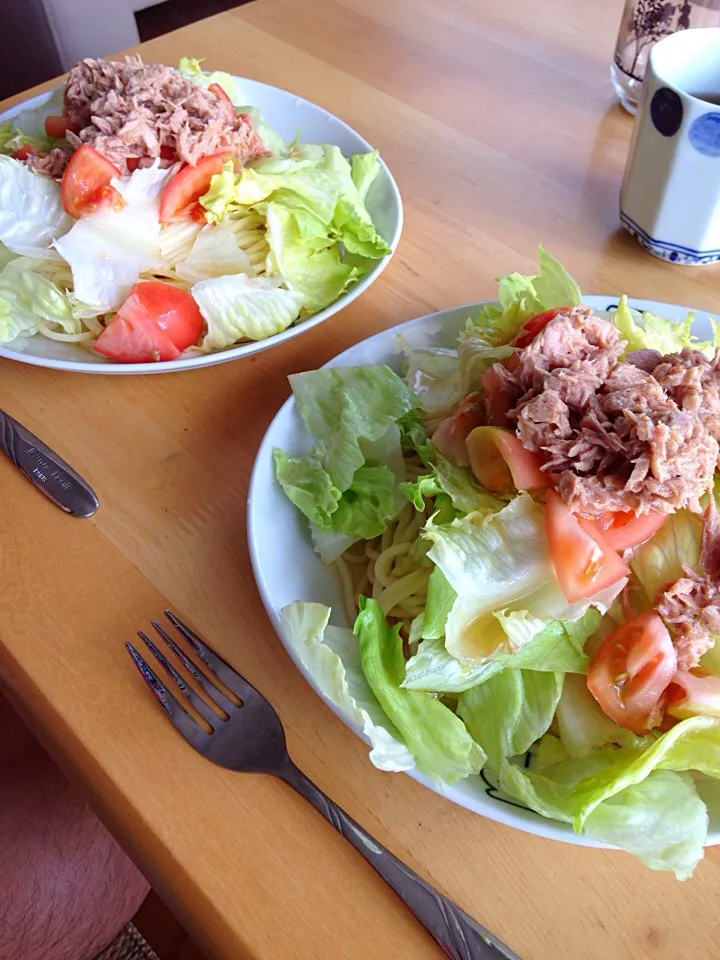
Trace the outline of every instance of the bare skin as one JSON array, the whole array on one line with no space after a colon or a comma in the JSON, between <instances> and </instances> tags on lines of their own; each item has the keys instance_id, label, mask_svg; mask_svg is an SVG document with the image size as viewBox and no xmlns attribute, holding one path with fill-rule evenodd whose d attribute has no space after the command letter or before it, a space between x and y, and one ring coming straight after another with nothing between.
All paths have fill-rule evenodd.
<instances>
[{"instance_id":1,"label":"bare skin","mask_svg":"<svg viewBox=\"0 0 720 960\"><path fill-rule=\"evenodd\" d=\"M0 960L90 960L129 922L150 890L145 880L88 807L74 791L5 700L0 695Z\"/></svg>"}]
</instances>

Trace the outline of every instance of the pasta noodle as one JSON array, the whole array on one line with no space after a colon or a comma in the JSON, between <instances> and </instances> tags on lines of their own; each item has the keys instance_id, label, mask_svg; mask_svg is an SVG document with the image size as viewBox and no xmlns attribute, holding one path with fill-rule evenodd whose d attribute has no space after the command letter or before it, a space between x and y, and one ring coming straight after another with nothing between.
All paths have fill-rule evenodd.
<instances>
[{"instance_id":1,"label":"pasta noodle","mask_svg":"<svg viewBox=\"0 0 720 960\"><path fill-rule=\"evenodd\" d=\"M399 622L405 635L409 633L411 621L425 609L429 577L433 566L426 554L429 545L420 538L420 533L429 518L427 508L419 512L412 503L407 503L379 537L358 542L344 552L334 565L339 575L346 612L352 623L358 614L358 600L361 595L369 596L377 600L384 614L392 621ZM421 464L409 460L407 464L408 479L416 479L423 469Z\"/></svg>"}]
</instances>

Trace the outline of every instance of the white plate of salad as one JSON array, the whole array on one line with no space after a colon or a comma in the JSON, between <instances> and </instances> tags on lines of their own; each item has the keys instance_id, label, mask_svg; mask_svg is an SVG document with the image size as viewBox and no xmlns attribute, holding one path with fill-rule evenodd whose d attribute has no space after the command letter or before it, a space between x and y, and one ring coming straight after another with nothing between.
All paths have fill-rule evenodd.
<instances>
[{"instance_id":1,"label":"white plate of salad","mask_svg":"<svg viewBox=\"0 0 720 960\"><path fill-rule=\"evenodd\" d=\"M203 71L198 60L182 59L177 69L128 57L123 63L86 59L73 67L66 85L17 106L0 118L0 356L66 371L112 374L171 372L216 364L265 349L328 319L362 293L382 273L398 243L402 227L402 204L395 181L377 152L349 126L319 106L281 89L225 73Z\"/></svg>"},{"instance_id":2,"label":"white plate of salad","mask_svg":"<svg viewBox=\"0 0 720 960\"><path fill-rule=\"evenodd\" d=\"M683 880L691 875L706 846L720 842L720 591L720 526L715 505L720 420L719 327L708 315L671 304L583 294L561 265L540 248L538 275L500 277L498 302L471 304L416 319L351 347L320 370L290 376L293 395L276 416L258 452L249 499L249 541L256 579L269 616L301 673L339 717L371 746L370 760L383 771L402 771L476 813L535 834L586 845L619 847Z\"/></svg>"}]
</instances>

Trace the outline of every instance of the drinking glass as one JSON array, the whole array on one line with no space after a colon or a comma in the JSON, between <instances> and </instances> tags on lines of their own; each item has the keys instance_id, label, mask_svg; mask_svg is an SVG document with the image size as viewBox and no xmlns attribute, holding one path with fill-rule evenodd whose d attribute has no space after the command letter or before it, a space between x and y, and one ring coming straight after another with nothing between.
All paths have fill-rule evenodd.
<instances>
[{"instance_id":1,"label":"drinking glass","mask_svg":"<svg viewBox=\"0 0 720 960\"><path fill-rule=\"evenodd\" d=\"M626 0L623 16L620 25L611 71L613 84L623 106L632 114L636 114L650 49L660 39L681 30L720 25L720 0L633 0Z\"/></svg>"}]
</instances>

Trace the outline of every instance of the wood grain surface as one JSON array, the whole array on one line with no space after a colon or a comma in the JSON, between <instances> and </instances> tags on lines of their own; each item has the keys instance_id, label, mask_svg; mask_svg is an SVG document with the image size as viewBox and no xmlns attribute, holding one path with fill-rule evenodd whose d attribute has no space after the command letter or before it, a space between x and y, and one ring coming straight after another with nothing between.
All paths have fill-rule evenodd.
<instances>
[{"instance_id":1,"label":"wood grain surface","mask_svg":"<svg viewBox=\"0 0 720 960\"><path fill-rule=\"evenodd\" d=\"M92 521L72 521L43 499L8 463L0 460L0 673L4 687L56 759L83 784L91 801L208 955L223 960L364 960L368 957L436 959L440 951L371 869L314 811L282 784L264 777L232 775L205 762L176 735L148 695L123 649L123 643L168 605L193 624L274 701L287 727L292 754L307 773L384 843L451 896L528 960L708 960L720 956L720 855L711 850L692 881L681 884L619 853L575 847L526 835L467 813L403 776L380 773L369 764L366 747L337 720L301 679L269 625L254 586L246 545L245 504L252 461L266 427L288 393L287 374L316 366L368 335L420 314L493 295L493 276L532 267L538 241L564 261L587 292L635 295L718 309L719 268L676 268L651 258L618 228L618 192L633 122L614 101L608 73L622 3L603 0L446 0L261 0L145 44L145 58L174 63L182 54L207 58L207 64L288 88L338 114L380 149L397 178L405 200L406 229L394 262L371 290L334 319L277 349L208 370L156 377L104 378L50 372L5 360L0 363L0 404L76 466L97 489L103 506Z\"/></svg>"}]
</instances>

